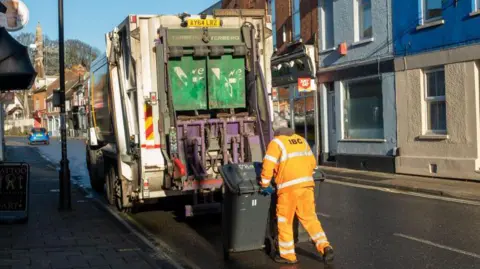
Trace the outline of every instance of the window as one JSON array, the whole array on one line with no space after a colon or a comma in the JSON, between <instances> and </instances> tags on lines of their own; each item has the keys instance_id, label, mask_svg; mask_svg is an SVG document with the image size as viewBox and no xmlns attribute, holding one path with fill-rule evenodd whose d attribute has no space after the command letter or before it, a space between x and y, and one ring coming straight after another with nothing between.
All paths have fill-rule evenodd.
<instances>
[{"instance_id":1,"label":"window","mask_svg":"<svg viewBox=\"0 0 480 269\"><path fill-rule=\"evenodd\" d=\"M372 0L355 0L354 4L355 8L354 12L355 20L355 40L358 41L365 39L372 38L373 35L372 24L371 1Z\"/></svg>"},{"instance_id":2,"label":"window","mask_svg":"<svg viewBox=\"0 0 480 269\"><path fill-rule=\"evenodd\" d=\"M293 22L292 20L293 26L293 40L299 40L301 35L301 29L300 10L300 0L292 0L293 3L292 8L292 16Z\"/></svg>"},{"instance_id":3,"label":"window","mask_svg":"<svg viewBox=\"0 0 480 269\"><path fill-rule=\"evenodd\" d=\"M334 30L333 7L333 1L329 0L322 0L321 4L322 26L321 24L322 30L322 50L324 50L332 48L335 46L334 39Z\"/></svg>"},{"instance_id":4,"label":"window","mask_svg":"<svg viewBox=\"0 0 480 269\"><path fill-rule=\"evenodd\" d=\"M373 78L352 81L344 83L345 88L344 111L344 139L384 139L384 133L382 86L381 79L377 77Z\"/></svg>"},{"instance_id":5,"label":"window","mask_svg":"<svg viewBox=\"0 0 480 269\"><path fill-rule=\"evenodd\" d=\"M272 21L272 33L273 43L273 47L276 48L276 38L277 34L276 27L276 15L275 0L271 0L270 3L270 9Z\"/></svg>"},{"instance_id":6,"label":"window","mask_svg":"<svg viewBox=\"0 0 480 269\"><path fill-rule=\"evenodd\" d=\"M445 90L445 79L444 68L425 71L425 89L426 115L426 127L427 133L431 133L446 134L446 113Z\"/></svg>"},{"instance_id":7,"label":"window","mask_svg":"<svg viewBox=\"0 0 480 269\"><path fill-rule=\"evenodd\" d=\"M475 5L474 10L480 10L480 0L475 0Z\"/></svg>"},{"instance_id":8,"label":"window","mask_svg":"<svg viewBox=\"0 0 480 269\"><path fill-rule=\"evenodd\" d=\"M442 17L442 0L422 0L423 2L423 21L425 22L432 21L438 19Z\"/></svg>"}]
</instances>

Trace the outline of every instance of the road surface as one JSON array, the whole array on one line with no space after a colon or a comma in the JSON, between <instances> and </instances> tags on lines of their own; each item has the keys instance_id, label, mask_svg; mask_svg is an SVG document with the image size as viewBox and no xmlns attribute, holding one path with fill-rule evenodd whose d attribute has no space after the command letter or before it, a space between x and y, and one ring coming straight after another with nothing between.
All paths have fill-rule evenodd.
<instances>
[{"instance_id":1,"label":"road surface","mask_svg":"<svg viewBox=\"0 0 480 269\"><path fill-rule=\"evenodd\" d=\"M317 203L317 212L327 234L335 250L335 263L328 268L399 268L425 268L446 269L459 268L463 269L480 267L480 205L473 203L454 202L435 198L428 198L382 190L362 188L331 182L321 183ZM147 206L140 212L126 217L146 230L150 235L185 261L186 267L206 269L217 268L242 269L253 268L326 268L319 260L312 246L308 243L302 243L297 246L297 253L301 264L293 266L284 266L273 263L261 250L232 255L230 262L224 262L221 247L221 216L215 215L184 220L181 216L184 201L173 199L160 204ZM84 170L84 141L71 140L69 146L69 159L75 166L76 173L85 177L77 179L84 186L88 180L88 173ZM43 152L55 152L54 148L59 148L53 143L48 146L32 146ZM23 143L27 140L13 139L19 143Z\"/></svg>"}]
</instances>

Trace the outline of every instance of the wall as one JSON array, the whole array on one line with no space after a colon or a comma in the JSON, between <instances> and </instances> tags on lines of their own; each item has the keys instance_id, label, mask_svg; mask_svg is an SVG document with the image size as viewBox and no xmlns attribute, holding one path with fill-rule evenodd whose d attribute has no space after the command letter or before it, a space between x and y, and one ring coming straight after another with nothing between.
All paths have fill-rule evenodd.
<instances>
[{"instance_id":1,"label":"wall","mask_svg":"<svg viewBox=\"0 0 480 269\"><path fill-rule=\"evenodd\" d=\"M300 0L300 13L301 37L304 44L315 44L315 37L318 31L318 0ZM276 12L276 29L277 37L276 35L277 48L281 48L285 44L292 42L292 27L293 27L291 14L292 10L292 0L275 0L275 9L271 12ZM285 30L285 43L283 37L283 32ZM286 29L283 29L284 25Z\"/></svg>"},{"instance_id":2,"label":"wall","mask_svg":"<svg viewBox=\"0 0 480 269\"><path fill-rule=\"evenodd\" d=\"M222 3L222 8L247 9L264 9L266 6L266 0L223 0ZM282 0L285 1L287 0Z\"/></svg>"},{"instance_id":3,"label":"wall","mask_svg":"<svg viewBox=\"0 0 480 269\"><path fill-rule=\"evenodd\" d=\"M381 73L382 81L383 113L384 131L384 141L366 141L358 142L352 141L342 141L344 128L343 125L344 90L343 83L339 81L335 82L336 121L337 131L337 140L339 140L337 151L337 154L370 155L377 155L379 156L392 155L397 142L396 139L396 122L395 99L395 91L391 90L395 87L395 80L394 73ZM326 116L327 112L323 111L323 112Z\"/></svg>"},{"instance_id":4,"label":"wall","mask_svg":"<svg viewBox=\"0 0 480 269\"><path fill-rule=\"evenodd\" d=\"M471 46L434 52L396 59L396 75L398 122L398 143L400 155L396 160L397 173L468 179L480 179L480 175L474 172L480 168L480 118L479 105L480 101L479 86L479 76L476 62L471 58L478 57L479 46ZM422 109L424 92L423 68L444 65L445 73L447 120L447 136L423 136L423 124L426 112ZM437 173L431 173L430 164L437 164Z\"/></svg>"},{"instance_id":5,"label":"wall","mask_svg":"<svg viewBox=\"0 0 480 269\"><path fill-rule=\"evenodd\" d=\"M469 16L473 9L473 0L456 1L452 0L443 1L443 11L442 16L444 20L444 24L433 27L417 30L416 27L422 23L419 14L422 14L419 0L393 0L393 10L395 10L393 17L394 50L396 55L415 54L436 49L451 47L466 43L476 43L480 42L480 31L477 29L480 24L480 16Z\"/></svg>"},{"instance_id":6,"label":"wall","mask_svg":"<svg viewBox=\"0 0 480 269\"><path fill-rule=\"evenodd\" d=\"M372 8L371 12L372 16L373 41L361 42L355 43L354 30L354 9L353 0L348 0L344 1L333 1L334 37L334 43L337 48L341 42L346 42L348 46L348 55L342 56L335 50L329 49L320 54L320 66L324 66L337 65L369 58L379 57L389 55L393 53L393 47L389 41L391 40L391 0L371 0ZM323 43L322 31L319 31L319 44ZM322 24L323 14L319 10L319 20ZM323 1L332 1L330 0L319 0L321 10L323 7Z\"/></svg>"},{"instance_id":7,"label":"wall","mask_svg":"<svg viewBox=\"0 0 480 269\"><path fill-rule=\"evenodd\" d=\"M44 92L41 92L33 94L32 99L33 97L33 111L39 110L43 110L46 109L46 104L45 100L46 96L46 91L42 91ZM39 103L39 107L37 109L36 105L36 101L38 98Z\"/></svg>"}]
</instances>

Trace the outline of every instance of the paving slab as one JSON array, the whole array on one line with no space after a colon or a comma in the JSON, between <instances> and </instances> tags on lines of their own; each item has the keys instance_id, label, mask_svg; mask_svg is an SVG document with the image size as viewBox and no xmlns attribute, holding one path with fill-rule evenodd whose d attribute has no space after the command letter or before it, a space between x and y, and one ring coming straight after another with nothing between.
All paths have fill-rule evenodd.
<instances>
[{"instance_id":1,"label":"paving slab","mask_svg":"<svg viewBox=\"0 0 480 269\"><path fill-rule=\"evenodd\" d=\"M167 260L150 248L137 237L115 220L110 213L101 208L97 203L85 196L81 190L72 185L72 211L62 212L58 211L58 172L47 165L36 150L29 146L17 144L7 144L7 161L12 162L23 161L29 163L31 171L30 178L30 210L28 223L22 224L1 224L0 249L0 268L10 269L17 268L45 268L54 269L89 268L177 268Z\"/></svg>"}]
</instances>

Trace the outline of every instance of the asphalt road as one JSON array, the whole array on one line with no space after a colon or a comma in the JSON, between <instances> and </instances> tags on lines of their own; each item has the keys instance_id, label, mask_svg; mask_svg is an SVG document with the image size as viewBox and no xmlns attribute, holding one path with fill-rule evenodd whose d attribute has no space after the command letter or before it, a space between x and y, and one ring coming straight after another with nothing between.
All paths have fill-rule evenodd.
<instances>
[{"instance_id":1,"label":"asphalt road","mask_svg":"<svg viewBox=\"0 0 480 269\"><path fill-rule=\"evenodd\" d=\"M382 191L359 188L326 182L320 184L317 202L317 212L327 234L335 250L335 263L328 268L418 268L453 269L480 268L480 206ZM162 203L145 207L141 212L129 215L130 219L136 223L186 261L189 267L205 269L220 268L238 269L257 268L313 268L325 268L309 243L297 244L297 254L301 264L293 266L283 266L273 263L263 251L255 251L232 255L231 260L227 263L223 261L221 237L221 215L198 217L185 220L181 217L184 200L172 199ZM81 160L85 156L78 156L72 151L69 158ZM72 141L69 143L83 143L80 141Z\"/></svg>"}]
</instances>

